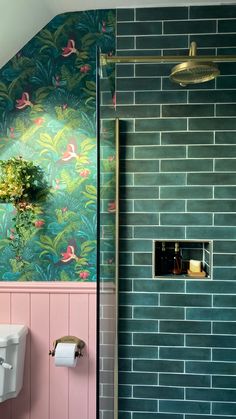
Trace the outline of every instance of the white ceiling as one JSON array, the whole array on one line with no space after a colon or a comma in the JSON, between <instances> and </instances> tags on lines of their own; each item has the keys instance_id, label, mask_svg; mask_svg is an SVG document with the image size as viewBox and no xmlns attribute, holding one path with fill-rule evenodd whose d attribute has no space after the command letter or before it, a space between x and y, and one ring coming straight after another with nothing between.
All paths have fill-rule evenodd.
<instances>
[{"instance_id":1,"label":"white ceiling","mask_svg":"<svg viewBox=\"0 0 236 419\"><path fill-rule=\"evenodd\" d=\"M63 12L106 8L148 7L177 6L200 5L227 4L236 4L236 0L146 0L129 0L128 5L126 0L87 0L86 2L81 0L0 0L0 8L1 12L0 17L0 68L10 59L41 29L55 16Z\"/></svg>"}]
</instances>

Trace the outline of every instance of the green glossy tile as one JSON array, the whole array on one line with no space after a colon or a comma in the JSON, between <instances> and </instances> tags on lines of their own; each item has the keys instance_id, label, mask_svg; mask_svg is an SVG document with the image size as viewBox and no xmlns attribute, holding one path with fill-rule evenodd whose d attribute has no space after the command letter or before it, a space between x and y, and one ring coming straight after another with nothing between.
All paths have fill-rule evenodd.
<instances>
[{"instance_id":1,"label":"green glossy tile","mask_svg":"<svg viewBox=\"0 0 236 419\"><path fill-rule=\"evenodd\" d=\"M134 174L134 184L137 186L143 186L147 185L149 186L153 185L157 186L172 185L185 185L186 181L186 179L185 174L174 174L164 173L160 174L156 173L150 174L140 173L142 174Z\"/></svg>"},{"instance_id":2,"label":"green glossy tile","mask_svg":"<svg viewBox=\"0 0 236 419\"><path fill-rule=\"evenodd\" d=\"M180 145L205 144L213 144L214 140L212 132L193 132L187 131L185 132L165 132L161 133L161 144L164 145Z\"/></svg>"},{"instance_id":3,"label":"green glossy tile","mask_svg":"<svg viewBox=\"0 0 236 419\"><path fill-rule=\"evenodd\" d=\"M198 213L196 214L185 213L181 214L160 214L160 225L181 225L185 226L192 225L212 225L213 223L212 215L210 214Z\"/></svg>"},{"instance_id":4,"label":"green glossy tile","mask_svg":"<svg viewBox=\"0 0 236 419\"><path fill-rule=\"evenodd\" d=\"M169 74L171 70L172 66L172 64L166 63L151 63L153 64L147 63L144 63L140 64L136 64L135 71L136 77L146 76L151 77L163 76L163 74Z\"/></svg>"},{"instance_id":5,"label":"green glossy tile","mask_svg":"<svg viewBox=\"0 0 236 419\"><path fill-rule=\"evenodd\" d=\"M224 278L223 277L222 281L209 281L205 282L201 281L188 281L186 284L186 289L187 293L201 293L199 294L205 293L210 294L214 293L221 294L235 294L236 292L236 283L228 282L224 280Z\"/></svg>"},{"instance_id":6,"label":"green glossy tile","mask_svg":"<svg viewBox=\"0 0 236 419\"><path fill-rule=\"evenodd\" d=\"M145 133L123 133L120 137L120 144L122 145L129 146L138 145L136 146L143 145L147 146L150 145L159 145L160 143L160 134L159 132L155 133L149 133L143 132Z\"/></svg>"},{"instance_id":7,"label":"green glossy tile","mask_svg":"<svg viewBox=\"0 0 236 419\"><path fill-rule=\"evenodd\" d=\"M147 92L143 91L145 92L136 92L135 95L135 103L138 104L155 104L176 103L185 103L187 99L187 95L186 91L164 91L160 92L156 91L151 92ZM181 128L176 126L176 130L181 130ZM182 130L186 129L185 126Z\"/></svg>"},{"instance_id":8,"label":"green glossy tile","mask_svg":"<svg viewBox=\"0 0 236 419\"><path fill-rule=\"evenodd\" d=\"M136 11L136 19L139 20L143 21L162 20L174 20L187 19L188 17L188 11L187 7L155 7L153 8L138 8Z\"/></svg>"},{"instance_id":9,"label":"green glossy tile","mask_svg":"<svg viewBox=\"0 0 236 419\"><path fill-rule=\"evenodd\" d=\"M133 236L133 231L131 227L124 226L123 228L121 225L120 230L120 238L132 238Z\"/></svg>"},{"instance_id":10,"label":"green glossy tile","mask_svg":"<svg viewBox=\"0 0 236 419\"><path fill-rule=\"evenodd\" d=\"M206 34L202 35L196 34L198 35L191 35L190 38L190 42L194 41L198 44L196 45L201 45L201 47L224 47L235 46L236 38L236 34Z\"/></svg>"},{"instance_id":11,"label":"green glossy tile","mask_svg":"<svg viewBox=\"0 0 236 419\"><path fill-rule=\"evenodd\" d=\"M160 321L160 332L169 333L190 333L194 334L207 333L211 333L211 324L210 322L188 321L166 321L162 320L164 321Z\"/></svg>"},{"instance_id":12,"label":"green glossy tile","mask_svg":"<svg viewBox=\"0 0 236 419\"><path fill-rule=\"evenodd\" d=\"M208 415L193 415L195 416L190 415L186 415L185 418L186 419L232 419L232 416L225 416L221 418L218 417L220 416L217 416L210 414Z\"/></svg>"},{"instance_id":13,"label":"green glossy tile","mask_svg":"<svg viewBox=\"0 0 236 419\"><path fill-rule=\"evenodd\" d=\"M187 184L190 185L217 185L215 186L225 185L229 186L230 185L235 185L235 177L233 174L223 173L207 173L203 174L199 173L189 173L187 177Z\"/></svg>"},{"instance_id":14,"label":"green glossy tile","mask_svg":"<svg viewBox=\"0 0 236 419\"><path fill-rule=\"evenodd\" d=\"M143 397L149 399L183 399L184 397L184 389L158 386L147 386L144 385L140 386L134 386L133 389L133 396L138 398ZM142 384L145 384L142 382L141 380Z\"/></svg>"},{"instance_id":15,"label":"green glossy tile","mask_svg":"<svg viewBox=\"0 0 236 419\"><path fill-rule=\"evenodd\" d=\"M217 401L226 401L224 402L231 401L235 401L236 397L236 390L210 389L186 389L186 398L190 400L196 400Z\"/></svg>"},{"instance_id":16,"label":"green glossy tile","mask_svg":"<svg viewBox=\"0 0 236 419\"><path fill-rule=\"evenodd\" d=\"M123 278L129 278L127 279L134 278L138 278L143 279L145 278L150 279L152 276L151 267L141 266L135 267L137 266L128 266L122 267L121 265L120 270L120 277Z\"/></svg>"},{"instance_id":17,"label":"green glossy tile","mask_svg":"<svg viewBox=\"0 0 236 419\"><path fill-rule=\"evenodd\" d=\"M148 159L148 163L153 161L150 159L157 158L157 159L164 158L182 158L186 156L186 147L182 146L147 146L145 147L137 147L135 150L135 158L137 159L141 158L146 159ZM142 162L140 165L140 172L141 170L142 166Z\"/></svg>"},{"instance_id":18,"label":"green glossy tile","mask_svg":"<svg viewBox=\"0 0 236 419\"><path fill-rule=\"evenodd\" d=\"M132 386L130 385L119 385L118 389L119 393L119 397L123 398L124 397L132 397ZM112 389L110 385L108 384L107 386L109 390L108 390L109 392L108 394L111 398L112 396ZM104 386L103 384L103 388L104 390Z\"/></svg>"},{"instance_id":19,"label":"green glossy tile","mask_svg":"<svg viewBox=\"0 0 236 419\"><path fill-rule=\"evenodd\" d=\"M213 196L213 188L211 187L207 187L187 186L189 187L183 186L175 186L173 187L161 187L160 190L160 198L163 199L194 199L192 198L199 199L203 199L212 198Z\"/></svg>"},{"instance_id":20,"label":"green glossy tile","mask_svg":"<svg viewBox=\"0 0 236 419\"><path fill-rule=\"evenodd\" d=\"M191 157L201 158L202 157L210 157L214 158L219 157L223 158L227 157L231 158L236 156L236 146L232 145L226 146L228 145L213 145L209 146L208 145L204 146L189 146L188 151L189 149L189 152L188 156Z\"/></svg>"},{"instance_id":21,"label":"green glossy tile","mask_svg":"<svg viewBox=\"0 0 236 419\"><path fill-rule=\"evenodd\" d=\"M215 255L213 260L214 266L228 267L232 266L236 266L236 255L232 254L217 254Z\"/></svg>"},{"instance_id":22,"label":"green glossy tile","mask_svg":"<svg viewBox=\"0 0 236 419\"><path fill-rule=\"evenodd\" d=\"M236 304L236 295L215 295L213 298L213 305L217 307L230 307L235 308Z\"/></svg>"},{"instance_id":23,"label":"green glossy tile","mask_svg":"<svg viewBox=\"0 0 236 419\"><path fill-rule=\"evenodd\" d=\"M216 144L236 144L236 139L235 132L227 132L223 131L221 132L216 132L215 135L215 140Z\"/></svg>"},{"instance_id":24,"label":"green glossy tile","mask_svg":"<svg viewBox=\"0 0 236 419\"><path fill-rule=\"evenodd\" d=\"M236 77L234 76L222 76L216 79L216 85L217 89L235 89L236 85ZM222 116L220 115L227 116L234 116L235 114L235 105L233 104L231 105L226 105L226 107L224 110L222 105L216 105L216 116Z\"/></svg>"},{"instance_id":25,"label":"green glossy tile","mask_svg":"<svg viewBox=\"0 0 236 419\"><path fill-rule=\"evenodd\" d=\"M133 257L133 261L135 265L152 265L152 253L135 253Z\"/></svg>"},{"instance_id":26,"label":"green glossy tile","mask_svg":"<svg viewBox=\"0 0 236 419\"><path fill-rule=\"evenodd\" d=\"M117 12L117 21L134 21L134 9L128 8L122 9L124 8L119 9L118 7Z\"/></svg>"},{"instance_id":27,"label":"green glossy tile","mask_svg":"<svg viewBox=\"0 0 236 419\"><path fill-rule=\"evenodd\" d=\"M124 305L146 306L148 305L151 306L158 306L159 299L158 294L154 293L144 293L134 292L130 293L128 292L126 293L120 293L119 296L119 304Z\"/></svg>"},{"instance_id":28,"label":"green glossy tile","mask_svg":"<svg viewBox=\"0 0 236 419\"><path fill-rule=\"evenodd\" d=\"M144 160L146 158L144 154L143 159L143 160L136 158L135 160L121 160L120 164L120 168L121 172L131 172L133 173L138 172L158 172L159 170L159 162L156 160ZM153 159L157 156L153 155Z\"/></svg>"},{"instance_id":29,"label":"green glossy tile","mask_svg":"<svg viewBox=\"0 0 236 419\"><path fill-rule=\"evenodd\" d=\"M157 374L155 373L147 373L145 374L144 372L140 373L134 372L126 372L124 373L120 373L119 376L119 382L122 384L138 384L142 383L142 385L156 385L157 383Z\"/></svg>"},{"instance_id":30,"label":"green glossy tile","mask_svg":"<svg viewBox=\"0 0 236 419\"><path fill-rule=\"evenodd\" d=\"M187 48L188 46L188 36L186 35L170 35L166 36L164 35L161 35L157 36L146 36L144 37L140 36L136 37L136 48L139 49L143 49L174 48Z\"/></svg>"},{"instance_id":31,"label":"green glossy tile","mask_svg":"<svg viewBox=\"0 0 236 419\"><path fill-rule=\"evenodd\" d=\"M172 281L172 280L157 281L153 280L147 280L145 281L134 281L133 286L134 291L149 292L179 292L183 292L184 290L184 285L183 281L179 280Z\"/></svg>"},{"instance_id":32,"label":"green glossy tile","mask_svg":"<svg viewBox=\"0 0 236 419\"><path fill-rule=\"evenodd\" d=\"M152 238L154 239L159 238L168 239L179 240L185 238L185 227L150 227L146 226L148 227L134 227L134 238Z\"/></svg>"},{"instance_id":33,"label":"green glossy tile","mask_svg":"<svg viewBox=\"0 0 236 419\"><path fill-rule=\"evenodd\" d=\"M159 118L155 119L151 119L145 118L147 119L136 119L135 122L135 131L169 131L173 130L174 131L186 129L187 125L187 120L183 118L184 119L173 119L175 118L163 119Z\"/></svg>"},{"instance_id":34,"label":"green glossy tile","mask_svg":"<svg viewBox=\"0 0 236 419\"><path fill-rule=\"evenodd\" d=\"M235 403L213 403L212 406L212 412L213 414L222 415L232 415L232 417L234 417L236 413L236 408Z\"/></svg>"},{"instance_id":35,"label":"green glossy tile","mask_svg":"<svg viewBox=\"0 0 236 419\"><path fill-rule=\"evenodd\" d=\"M210 387L211 383L210 376L203 375L183 374L169 374L161 373L159 376L159 381L160 385L178 387Z\"/></svg>"},{"instance_id":36,"label":"green glossy tile","mask_svg":"<svg viewBox=\"0 0 236 419\"><path fill-rule=\"evenodd\" d=\"M211 296L205 295L188 295L180 294L176 295L166 294L162 294L160 297L160 306L173 306L188 307L192 306L201 307L210 307L211 305Z\"/></svg>"},{"instance_id":37,"label":"green glossy tile","mask_svg":"<svg viewBox=\"0 0 236 419\"><path fill-rule=\"evenodd\" d=\"M184 369L184 362L182 361L172 361L152 360L134 360L133 363L133 367L135 371L144 371L148 372L148 371L152 372L156 371L157 372L180 372L182 373Z\"/></svg>"},{"instance_id":38,"label":"green glossy tile","mask_svg":"<svg viewBox=\"0 0 236 419\"><path fill-rule=\"evenodd\" d=\"M194 20L196 21L189 21L185 20L187 21L182 21L164 22L164 34L185 34L190 33L188 34L195 33L215 33L216 31L216 21L212 20L208 21Z\"/></svg>"},{"instance_id":39,"label":"green glossy tile","mask_svg":"<svg viewBox=\"0 0 236 419\"><path fill-rule=\"evenodd\" d=\"M160 401L159 404L159 410L162 412L170 412L170 411L178 413L210 413L210 403L204 402L200 402L180 401Z\"/></svg>"},{"instance_id":40,"label":"green glossy tile","mask_svg":"<svg viewBox=\"0 0 236 419\"><path fill-rule=\"evenodd\" d=\"M121 187L120 190L120 195L121 199L142 199L159 198L159 190L158 186L156 187L152 186L148 187L130 187L126 186L128 187Z\"/></svg>"},{"instance_id":41,"label":"green glossy tile","mask_svg":"<svg viewBox=\"0 0 236 419\"><path fill-rule=\"evenodd\" d=\"M222 334L226 335L227 334L232 335L232 334L236 335L236 323L234 322L217 322L213 323L213 333L216 334Z\"/></svg>"},{"instance_id":42,"label":"green glossy tile","mask_svg":"<svg viewBox=\"0 0 236 419\"><path fill-rule=\"evenodd\" d=\"M129 411L133 412L140 411L144 412L147 411L156 412L157 410L157 402L156 400L152 400L138 399L140 400L135 399L119 398L119 411Z\"/></svg>"},{"instance_id":43,"label":"green glossy tile","mask_svg":"<svg viewBox=\"0 0 236 419\"><path fill-rule=\"evenodd\" d=\"M201 6L196 6L190 7L190 19L199 19L218 18L231 18L236 17L236 6L234 5L213 5L211 6L207 5L203 7Z\"/></svg>"},{"instance_id":44,"label":"green glossy tile","mask_svg":"<svg viewBox=\"0 0 236 419\"><path fill-rule=\"evenodd\" d=\"M130 333L119 333L119 344L124 345L131 345L132 343L132 334Z\"/></svg>"},{"instance_id":45,"label":"green glossy tile","mask_svg":"<svg viewBox=\"0 0 236 419\"><path fill-rule=\"evenodd\" d=\"M145 320L130 320L124 319L126 320L120 320L119 323L119 330L122 332L158 332L158 323L157 321Z\"/></svg>"},{"instance_id":46,"label":"green glossy tile","mask_svg":"<svg viewBox=\"0 0 236 419\"><path fill-rule=\"evenodd\" d=\"M214 241L214 253L218 252L219 253L236 253L236 241ZM236 287L235 290L236 292ZM231 284L230 285L231 287Z\"/></svg>"},{"instance_id":47,"label":"green glossy tile","mask_svg":"<svg viewBox=\"0 0 236 419\"><path fill-rule=\"evenodd\" d=\"M123 411L125 412L119 411L118 414L118 419L131 419L131 412L129 412ZM103 419L112 419L110 413L110 411L103 411Z\"/></svg>"},{"instance_id":48,"label":"green glossy tile","mask_svg":"<svg viewBox=\"0 0 236 419\"><path fill-rule=\"evenodd\" d=\"M123 319L121 318L127 319L132 318L132 307L127 305L125 306L126 305L122 306L120 303L119 312L119 318Z\"/></svg>"},{"instance_id":49,"label":"green glossy tile","mask_svg":"<svg viewBox=\"0 0 236 419\"><path fill-rule=\"evenodd\" d=\"M222 320L229 321L235 321L236 319L236 310L225 308L187 308L186 313L186 319L189 320L213 320L224 321ZM227 344L225 343L224 343L223 347Z\"/></svg>"},{"instance_id":50,"label":"green glossy tile","mask_svg":"<svg viewBox=\"0 0 236 419\"><path fill-rule=\"evenodd\" d=\"M200 91L190 91L189 94L189 103L217 103L215 102L222 103L231 103L236 102L236 91L229 90L225 90L211 91L210 90L206 91L202 91L198 90ZM201 128L195 128L199 130Z\"/></svg>"},{"instance_id":51,"label":"green glossy tile","mask_svg":"<svg viewBox=\"0 0 236 419\"><path fill-rule=\"evenodd\" d=\"M236 361L236 349L213 349L212 352L213 360L216 361L227 361L229 362ZM219 370L219 374L225 374L220 370ZM231 367L233 367L233 364L231 364ZM229 372L227 371L225 373L226 374ZM220 362L218 365L220 366ZM223 363L222 365L224 365Z\"/></svg>"},{"instance_id":52,"label":"green glossy tile","mask_svg":"<svg viewBox=\"0 0 236 419\"><path fill-rule=\"evenodd\" d=\"M129 90L136 91L159 90L160 88L161 79L159 77L153 78L148 78L141 77L137 78L121 78L117 79L117 90L120 91L131 91Z\"/></svg>"},{"instance_id":53,"label":"green glossy tile","mask_svg":"<svg viewBox=\"0 0 236 419\"><path fill-rule=\"evenodd\" d=\"M117 37L117 49L120 50L132 50L134 48L135 42L135 38L130 36L131 37L128 36L124 37Z\"/></svg>"},{"instance_id":54,"label":"green glossy tile","mask_svg":"<svg viewBox=\"0 0 236 419\"><path fill-rule=\"evenodd\" d=\"M158 348L154 347L138 346L127 346L119 345L119 358L137 358L146 359L144 358L151 359L156 359L158 356Z\"/></svg>"},{"instance_id":55,"label":"green glossy tile","mask_svg":"<svg viewBox=\"0 0 236 419\"><path fill-rule=\"evenodd\" d=\"M136 345L141 345L142 343L146 345L151 345L151 346L155 345L160 346L183 346L184 344L184 335L168 334L146 333L135 333L133 337L133 343ZM180 363L179 361L176 363ZM134 368L135 370L135 366L134 364ZM139 362L141 361L136 361Z\"/></svg>"},{"instance_id":56,"label":"green glossy tile","mask_svg":"<svg viewBox=\"0 0 236 419\"><path fill-rule=\"evenodd\" d=\"M141 226L150 225L158 225L159 223L159 214L157 213L149 213L148 215L145 213L121 213L120 216L120 225L143 225Z\"/></svg>"},{"instance_id":57,"label":"green glossy tile","mask_svg":"<svg viewBox=\"0 0 236 419\"><path fill-rule=\"evenodd\" d=\"M123 212L127 211L128 212L132 212L133 210L133 201L131 200L120 200L120 211ZM113 227L114 225L114 218L113 220ZM114 213L110 213L113 214L114 217Z\"/></svg>"},{"instance_id":58,"label":"green glossy tile","mask_svg":"<svg viewBox=\"0 0 236 419\"><path fill-rule=\"evenodd\" d=\"M120 146L120 154L119 152L120 161L125 160L125 158L129 160L133 159L134 153L134 148L130 146Z\"/></svg>"},{"instance_id":59,"label":"green glossy tile","mask_svg":"<svg viewBox=\"0 0 236 419\"><path fill-rule=\"evenodd\" d=\"M116 106L116 114L115 112L116 117L121 118L138 118L155 117L159 117L160 115L160 106L153 105L147 106L138 105L138 106L133 105L129 106L118 106L120 105ZM111 110L111 116L113 116L115 110Z\"/></svg>"},{"instance_id":60,"label":"green glossy tile","mask_svg":"<svg viewBox=\"0 0 236 419\"><path fill-rule=\"evenodd\" d=\"M215 214L214 219L214 223L215 225L224 226L235 226L236 224L236 214ZM225 264L229 262L225 261Z\"/></svg>"},{"instance_id":61,"label":"green glossy tile","mask_svg":"<svg viewBox=\"0 0 236 419\"><path fill-rule=\"evenodd\" d=\"M134 92L130 92L128 91L126 92L117 92L116 95L116 101L117 105L125 105L134 104Z\"/></svg>"},{"instance_id":62,"label":"green glossy tile","mask_svg":"<svg viewBox=\"0 0 236 419\"><path fill-rule=\"evenodd\" d=\"M206 361L211 359L211 351L210 349L202 348L167 348L164 347L159 349L159 358L162 359L169 359L190 360L194 360L199 361L203 360Z\"/></svg>"},{"instance_id":63,"label":"green glossy tile","mask_svg":"<svg viewBox=\"0 0 236 419\"><path fill-rule=\"evenodd\" d=\"M116 74L117 78L124 77L129 77L133 78L134 76L134 64L129 64L125 63L123 64L117 64L116 67Z\"/></svg>"},{"instance_id":64,"label":"green glossy tile","mask_svg":"<svg viewBox=\"0 0 236 419\"><path fill-rule=\"evenodd\" d=\"M128 23L119 23L117 26L117 35L155 35L162 34L162 23L153 21L154 22L149 22L148 25L144 22L133 22L132 24Z\"/></svg>"},{"instance_id":65,"label":"green glossy tile","mask_svg":"<svg viewBox=\"0 0 236 419\"><path fill-rule=\"evenodd\" d=\"M166 91L167 90L185 90L183 91L190 90L198 90L199 88L199 84L192 84L188 86L181 86L177 84L170 80L171 79L167 76L170 74L170 70L169 72L163 71L163 75L164 75L162 82L162 90ZM211 80L213 81L209 81L206 83L202 83L201 86L201 90L210 90L215 89L215 80ZM182 53L181 55L188 55L189 51L184 49L182 50L178 49L179 53L183 52ZM205 55L206 50L202 50L201 53L198 49L198 54L201 55ZM215 55L215 51L213 48L213 53L210 52L210 55ZM169 54L163 54L168 56L171 52L170 50L166 50ZM176 55L176 50L174 54L172 55Z\"/></svg>"},{"instance_id":66,"label":"green glossy tile","mask_svg":"<svg viewBox=\"0 0 236 419\"><path fill-rule=\"evenodd\" d=\"M215 280L222 280L235 281L236 279L236 268L229 268L225 267L219 268L215 267L214 269L213 267L213 276Z\"/></svg>"},{"instance_id":67,"label":"green glossy tile","mask_svg":"<svg viewBox=\"0 0 236 419\"><path fill-rule=\"evenodd\" d=\"M236 164L235 158L233 159L217 159L215 162L215 170L217 171L232 172L230 171L235 172L235 162Z\"/></svg>"},{"instance_id":68,"label":"green glossy tile","mask_svg":"<svg viewBox=\"0 0 236 419\"><path fill-rule=\"evenodd\" d=\"M186 364L186 372L189 373L193 373L200 374L198 373L209 374L221 374L234 375L235 373L235 364L233 363L227 362L229 363L221 362L201 362L187 361Z\"/></svg>"},{"instance_id":69,"label":"green glossy tile","mask_svg":"<svg viewBox=\"0 0 236 419\"><path fill-rule=\"evenodd\" d=\"M134 413L133 415L133 419L183 419L182 415L176 414L166 413L168 414L162 413Z\"/></svg>"},{"instance_id":70,"label":"green glossy tile","mask_svg":"<svg viewBox=\"0 0 236 419\"><path fill-rule=\"evenodd\" d=\"M234 336L220 336L216 335L212 336L202 335L196 336L192 335L190 336L186 336L186 346L195 347L211 347L209 348L215 347L234 348L236 343L236 337Z\"/></svg>"},{"instance_id":71,"label":"green glossy tile","mask_svg":"<svg viewBox=\"0 0 236 419\"><path fill-rule=\"evenodd\" d=\"M192 130L200 130L198 129L206 130L235 130L236 128L236 119L234 118L204 118L200 119L196 118L192 119L190 117L189 124L189 129ZM236 98L235 96L235 100L236 102Z\"/></svg>"},{"instance_id":72,"label":"green glossy tile","mask_svg":"<svg viewBox=\"0 0 236 419\"><path fill-rule=\"evenodd\" d=\"M132 253L128 253L126 252L124 253L120 252L119 257L119 261L120 265L131 265L133 260L133 256Z\"/></svg>"},{"instance_id":73,"label":"green glossy tile","mask_svg":"<svg viewBox=\"0 0 236 419\"><path fill-rule=\"evenodd\" d=\"M193 159L189 158L191 159L165 160L161 161L161 172L200 172L213 171L213 160L209 159ZM193 157L190 154L189 157ZM195 155L194 157L199 157Z\"/></svg>"},{"instance_id":74,"label":"green glossy tile","mask_svg":"<svg viewBox=\"0 0 236 419\"><path fill-rule=\"evenodd\" d=\"M218 23L218 32L235 32L235 19L225 19L227 20L220 19Z\"/></svg>"},{"instance_id":75,"label":"green glossy tile","mask_svg":"<svg viewBox=\"0 0 236 419\"><path fill-rule=\"evenodd\" d=\"M136 251L136 252L140 251L147 252L151 252L153 247L153 245L152 240L142 240L128 239L126 240L120 240L120 250L124 252L128 251L132 252Z\"/></svg>"},{"instance_id":76,"label":"green glossy tile","mask_svg":"<svg viewBox=\"0 0 236 419\"><path fill-rule=\"evenodd\" d=\"M236 210L236 201L234 200L204 200L206 201L189 200L187 206L187 210L190 212L235 212Z\"/></svg>"},{"instance_id":77,"label":"green glossy tile","mask_svg":"<svg viewBox=\"0 0 236 419\"><path fill-rule=\"evenodd\" d=\"M213 116L214 114L214 105L181 105L177 104L179 105L163 105L162 108L162 116L165 117L188 117Z\"/></svg>"},{"instance_id":78,"label":"green glossy tile","mask_svg":"<svg viewBox=\"0 0 236 419\"><path fill-rule=\"evenodd\" d=\"M134 307L134 318L149 319L184 319L184 309L183 307L179 307L175 308L171 307L166 308L162 307Z\"/></svg>"},{"instance_id":79,"label":"green glossy tile","mask_svg":"<svg viewBox=\"0 0 236 419\"><path fill-rule=\"evenodd\" d=\"M134 205L134 211L137 212L183 212L185 209L185 202L182 200L135 200Z\"/></svg>"}]
</instances>

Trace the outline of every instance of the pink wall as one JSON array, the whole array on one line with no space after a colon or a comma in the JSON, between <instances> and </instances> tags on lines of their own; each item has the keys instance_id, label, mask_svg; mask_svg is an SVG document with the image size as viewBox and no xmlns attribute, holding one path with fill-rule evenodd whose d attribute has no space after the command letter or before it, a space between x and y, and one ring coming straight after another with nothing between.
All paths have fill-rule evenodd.
<instances>
[{"instance_id":1,"label":"pink wall","mask_svg":"<svg viewBox=\"0 0 236 419\"><path fill-rule=\"evenodd\" d=\"M17 398L0 403L0 419L79 419L95 419L96 415L96 283L52 283L48 284L42 283L0 283L0 323L7 323L26 324L30 331L27 340L24 381L22 390ZM75 369L54 366L53 359L48 354L54 340L62 336L71 334L84 340L86 344L83 357L79 359Z\"/></svg>"}]
</instances>

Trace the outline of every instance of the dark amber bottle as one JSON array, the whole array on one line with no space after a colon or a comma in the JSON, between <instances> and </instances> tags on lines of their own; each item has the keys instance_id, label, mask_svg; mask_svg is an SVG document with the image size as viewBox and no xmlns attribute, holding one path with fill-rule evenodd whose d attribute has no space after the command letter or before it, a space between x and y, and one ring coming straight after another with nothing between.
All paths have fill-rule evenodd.
<instances>
[{"instance_id":1,"label":"dark amber bottle","mask_svg":"<svg viewBox=\"0 0 236 419\"><path fill-rule=\"evenodd\" d=\"M182 272L182 257L180 251L179 243L177 241L175 244L175 250L173 260L173 267L172 274L176 275L180 275Z\"/></svg>"}]
</instances>

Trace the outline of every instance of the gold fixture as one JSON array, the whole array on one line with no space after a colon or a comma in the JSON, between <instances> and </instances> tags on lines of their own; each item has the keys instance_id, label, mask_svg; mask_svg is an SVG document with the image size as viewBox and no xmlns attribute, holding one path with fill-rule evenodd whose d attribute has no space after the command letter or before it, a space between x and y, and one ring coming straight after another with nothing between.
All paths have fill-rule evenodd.
<instances>
[{"instance_id":1,"label":"gold fixture","mask_svg":"<svg viewBox=\"0 0 236 419\"><path fill-rule=\"evenodd\" d=\"M185 86L189 84L193 84L205 82L209 81L217 77L220 73L218 67L212 62L203 62L198 60L184 62L177 65L172 68L170 78L174 82L180 84L181 86ZM197 56L197 46L196 42L192 42L190 48L189 52L189 56L196 58Z\"/></svg>"}]
</instances>

